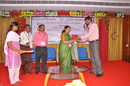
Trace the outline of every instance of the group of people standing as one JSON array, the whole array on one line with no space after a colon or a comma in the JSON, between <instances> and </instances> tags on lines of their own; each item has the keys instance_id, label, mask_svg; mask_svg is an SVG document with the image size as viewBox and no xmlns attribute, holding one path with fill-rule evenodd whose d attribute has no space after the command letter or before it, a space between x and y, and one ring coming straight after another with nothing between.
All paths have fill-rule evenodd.
<instances>
[{"instance_id":1,"label":"group of people standing","mask_svg":"<svg viewBox=\"0 0 130 86\"><path fill-rule=\"evenodd\" d=\"M30 26L30 25L26 24L25 27L24 25L25 31L21 32L20 35L20 49L23 50L32 50L33 46L33 42L36 48L36 69L35 74L38 74L39 70L40 62L40 56L42 59L42 68L45 67L46 67L47 55L47 49L48 39L48 35L45 31L45 27L44 25L40 25L39 28L39 32L36 33L33 40L32 35L30 32L31 31ZM25 58L27 61L28 73L31 74L32 74L32 59L31 54L27 53L23 53L22 55L21 53L22 67L23 71L22 75L25 75L26 73Z\"/></svg>"},{"instance_id":2,"label":"group of people standing","mask_svg":"<svg viewBox=\"0 0 130 86\"><path fill-rule=\"evenodd\" d=\"M18 85L18 83L16 82L21 81L19 82L23 81L19 79L19 75L21 64L22 66L22 75L25 75L26 73L26 68L25 61L27 61L27 65L28 71L29 74L33 74L32 69L32 58L30 53L23 53L24 50L32 50L33 48L33 42L36 48L36 67L35 74L38 74L39 70L40 62L40 58L42 58L42 68L46 67L47 55L47 49L48 39L48 35L45 31L45 27L44 25L40 25L39 27L39 31L37 33L36 32L33 40L32 36L31 32L30 34L31 29L29 24L26 24L24 27L24 31L20 33L20 37L16 32L18 29L18 23L16 22L12 22L7 32L5 44L4 49L6 55L5 62L5 66L9 67L8 68L9 73L9 77L11 84L16 85Z\"/></svg>"},{"instance_id":3,"label":"group of people standing","mask_svg":"<svg viewBox=\"0 0 130 86\"><path fill-rule=\"evenodd\" d=\"M31 54L27 53L23 53L24 50L32 50L33 46L33 42L34 43L36 52L36 67L35 74L38 74L39 70L40 62L40 58L42 58L42 68L46 67L47 57L47 49L48 39L48 35L45 31L45 27L44 25L40 25L39 28L39 30L36 34L35 32L34 38L32 38L32 34L30 32L31 30L30 25L26 24L24 27L25 31L21 32L19 37L19 35L15 32L18 30L18 23L14 22L12 22L8 30L5 43L4 49L6 56L5 66L9 67L8 68L9 73L9 77L11 84L16 85L18 85L18 83L16 82L21 81L19 82L23 81L19 79L19 73L21 64L22 66L22 75L25 75L26 73L25 58L27 62L28 72L29 74L33 74L32 69L32 59ZM86 16L85 21L89 28L89 33L83 36L78 36L77 38L73 39L72 40L69 34L71 27L67 25L65 27L63 31L62 30L60 45L59 44L60 56L61 66L71 66L72 64L72 55L71 48L73 47L72 43L76 41L79 43L89 40L90 42L89 47L90 45L91 58L93 67L93 71L89 72L89 74L97 74L96 77L100 77L104 74L103 73L101 62L99 55L99 37L98 28L96 24L94 23L92 23L92 21L91 17L87 17ZM69 70L66 70L66 74L67 72ZM48 72L44 72L45 74Z\"/></svg>"}]
</instances>

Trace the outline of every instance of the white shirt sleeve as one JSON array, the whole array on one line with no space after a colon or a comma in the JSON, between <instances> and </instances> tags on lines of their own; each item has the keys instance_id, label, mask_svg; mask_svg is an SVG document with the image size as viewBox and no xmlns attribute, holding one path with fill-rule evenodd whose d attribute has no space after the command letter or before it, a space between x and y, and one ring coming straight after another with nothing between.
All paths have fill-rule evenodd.
<instances>
[{"instance_id":1,"label":"white shirt sleeve","mask_svg":"<svg viewBox=\"0 0 130 86\"><path fill-rule=\"evenodd\" d=\"M33 43L32 34L30 34L31 38L30 36L30 48L33 48Z\"/></svg>"},{"instance_id":2,"label":"white shirt sleeve","mask_svg":"<svg viewBox=\"0 0 130 86\"><path fill-rule=\"evenodd\" d=\"M22 33L21 31L20 36L20 44L25 45L26 45L26 44L28 41L26 36L23 31Z\"/></svg>"}]
</instances>

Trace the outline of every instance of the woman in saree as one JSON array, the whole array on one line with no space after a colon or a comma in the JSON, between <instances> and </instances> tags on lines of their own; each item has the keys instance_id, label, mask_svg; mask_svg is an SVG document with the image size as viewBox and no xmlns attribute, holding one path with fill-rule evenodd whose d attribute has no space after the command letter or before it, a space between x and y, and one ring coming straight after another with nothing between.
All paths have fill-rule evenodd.
<instances>
[{"instance_id":1,"label":"woman in saree","mask_svg":"<svg viewBox=\"0 0 130 86\"><path fill-rule=\"evenodd\" d=\"M72 56L71 51L72 43L76 41L77 40L72 40L69 34L70 30L70 26L66 25L64 28L63 32L62 30L60 45L59 44L60 56L61 65L63 73L70 73L71 72L72 60Z\"/></svg>"}]
</instances>

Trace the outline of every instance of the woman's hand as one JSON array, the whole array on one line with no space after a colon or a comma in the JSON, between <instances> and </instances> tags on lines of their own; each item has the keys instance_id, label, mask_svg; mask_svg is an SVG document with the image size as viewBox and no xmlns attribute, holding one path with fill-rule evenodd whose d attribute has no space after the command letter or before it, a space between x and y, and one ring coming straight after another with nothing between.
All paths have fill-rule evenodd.
<instances>
[{"instance_id":1,"label":"woman's hand","mask_svg":"<svg viewBox=\"0 0 130 86\"><path fill-rule=\"evenodd\" d=\"M76 41L77 40L73 39L69 41L63 41L64 44L69 43L71 43Z\"/></svg>"},{"instance_id":2,"label":"woman's hand","mask_svg":"<svg viewBox=\"0 0 130 86\"><path fill-rule=\"evenodd\" d=\"M20 54L23 54L23 50L18 50L19 55Z\"/></svg>"},{"instance_id":3,"label":"woman's hand","mask_svg":"<svg viewBox=\"0 0 130 86\"><path fill-rule=\"evenodd\" d=\"M71 42L75 42L77 40L74 39L72 40L71 41Z\"/></svg>"}]
</instances>

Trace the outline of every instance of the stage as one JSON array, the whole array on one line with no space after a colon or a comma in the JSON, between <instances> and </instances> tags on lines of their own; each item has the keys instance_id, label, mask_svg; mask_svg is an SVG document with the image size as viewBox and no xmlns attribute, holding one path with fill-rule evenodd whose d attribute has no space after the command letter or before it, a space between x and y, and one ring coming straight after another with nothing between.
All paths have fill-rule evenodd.
<instances>
[{"instance_id":1,"label":"stage","mask_svg":"<svg viewBox=\"0 0 130 86\"><path fill-rule=\"evenodd\" d=\"M85 72L83 72L85 78L85 82L87 86L130 86L130 63L129 63L122 61L110 61L106 63L102 63L103 68L104 76L103 76L99 78L94 77L97 75L93 74L89 74L87 73L91 71L89 70ZM34 74L30 75L31 74L26 73L26 75L22 75L22 68L20 71L20 79L24 80L22 81L24 82L17 82L20 84L17 86L44 86L44 82L46 74L44 74L40 72L39 73L38 75L35 75L35 69L32 69L32 70ZM5 65L4 63L0 63L0 86L13 86L10 83L9 79L8 70L4 65ZM57 80L49 79L49 81L48 86L63 86L67 83L69 83L73 81L71 80ZM89 68L89 63L87 62L80 62L79 61L78 66L88 66ZM47 66L55 66L55 63L47 63ZM33 67L35 67L35 63L33 63Z\"/></svg>"}]
</instances>

